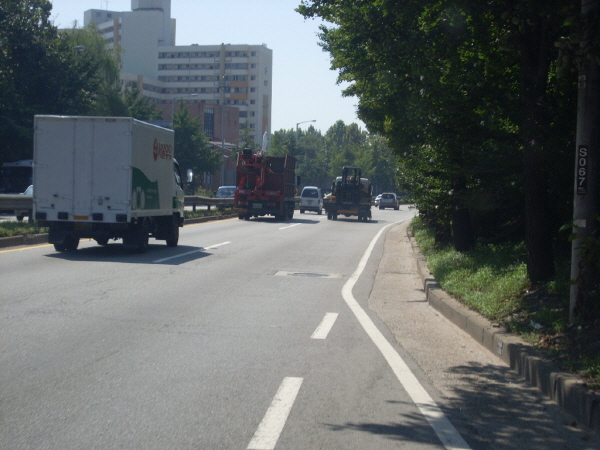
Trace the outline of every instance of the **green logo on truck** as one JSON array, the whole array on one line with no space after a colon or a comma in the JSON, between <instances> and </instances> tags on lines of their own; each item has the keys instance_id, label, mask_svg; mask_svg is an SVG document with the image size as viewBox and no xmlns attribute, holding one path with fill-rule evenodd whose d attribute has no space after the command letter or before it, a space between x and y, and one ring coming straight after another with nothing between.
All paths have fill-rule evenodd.
<instances>
[{"instance_id":1,"label":"green logo on truck","mask_svg":"<svg viewBox=\"0 0 600 450\"><path fill-rule=\"evenodd\" d=\"M132 174L132 210L145 210L160 209L160 203L158 185L157 181L151 182L140 169L133 167Z\"/></svg>"}]
</instances>

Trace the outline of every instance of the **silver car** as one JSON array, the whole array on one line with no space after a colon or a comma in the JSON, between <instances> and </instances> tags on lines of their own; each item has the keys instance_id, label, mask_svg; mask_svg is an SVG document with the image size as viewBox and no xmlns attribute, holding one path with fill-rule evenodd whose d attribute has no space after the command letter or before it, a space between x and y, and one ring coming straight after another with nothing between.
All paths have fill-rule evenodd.
<instances>
[{"instance_id":1,"label":"silver car","mask_svg":"<svg viewBox=\"0 0 600 450\"><path fill-rule=\"evenodd\" d=\"M397 197L395 193L384 193L381 197L379 204L379 209L392 208L395 210L399 210L399 203L397 199Z\"/></svg>"}]
</instances>

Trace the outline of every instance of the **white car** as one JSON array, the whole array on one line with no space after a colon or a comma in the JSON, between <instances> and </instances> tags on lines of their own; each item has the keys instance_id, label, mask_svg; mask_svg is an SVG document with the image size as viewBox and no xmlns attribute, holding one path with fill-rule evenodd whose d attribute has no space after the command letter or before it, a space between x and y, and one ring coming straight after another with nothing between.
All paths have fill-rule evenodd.
<instances>
[{"instance_id":1,"label":"white car","mask_svg":"<svg viewBox=\"0 0 600 450\"><path fill-rule=\"evenodd\" d=\"M14 211L16 217L18 221L23 221L24 217L29 216L31 220L32 218L32 210L30 209L26 209L20 210L18 209ZM33 185L30 185L22 194L22 195L26 195L32 197L33 195Z\"/></svg>"},{"instance_id":2,"label":"white car","mask_svg":"<svg viewBox=\"0 0 600 450\"><path fill-rule=\"evenodd\" d=\"M379 206L382 195L383 194L379 194L379 196L378 194L374 201L374 205L377 207Z\"/></svg>"},{"instance_id":3,"label":"white car","mask_svg":"<svg viewBox=\"0 0 600 450\"><path fill-rule=\"evenodd\" d=\"M302 189L300 199L300 213L302 214L306 211L315 211L318 215L322 214L323 204L323 196L321 191L318 187L312 186L307 186Z\"/></svg>"}]
</instances>

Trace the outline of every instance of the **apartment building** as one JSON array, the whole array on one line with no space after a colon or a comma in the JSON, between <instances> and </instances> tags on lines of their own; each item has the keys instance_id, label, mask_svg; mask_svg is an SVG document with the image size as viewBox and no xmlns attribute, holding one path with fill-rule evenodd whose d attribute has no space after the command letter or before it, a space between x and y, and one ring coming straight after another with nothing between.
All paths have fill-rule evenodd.
<instances>
[{"instance_id":1,"label":"apartment building","mask_svg":"<svg viewBox=\"0 0 600 450\"><path fill-rule=\"evenodd\" d=\"M210 139L236 143L241 129L247 128L257 144L261 144L264 133L270 134L272 86L272 50L265 45L225 44L176 46L176 20L171 17L171 0L131 0L131 11L123 12L92 9L84 12L84 25L93 22L108 42L121 49L122 65L122 79L125 85L138 84L143 95L152 100L163 113L163 119L170 120L172 111L176 111L180 99L190 103L202 105L192 109L202 115L206 127L206 110L214 118Z\"/></svg>"}]
</instances>

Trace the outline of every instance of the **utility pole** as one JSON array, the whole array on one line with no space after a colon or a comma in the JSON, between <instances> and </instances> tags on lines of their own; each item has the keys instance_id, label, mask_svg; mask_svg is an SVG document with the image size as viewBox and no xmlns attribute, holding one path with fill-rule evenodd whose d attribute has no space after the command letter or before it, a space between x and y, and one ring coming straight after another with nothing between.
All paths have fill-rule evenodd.
<instances>
[{"instance_id":1,"label":"utility pole","mask_svg":"<svg viewBox=\"0 0 600 450\"><path fill-rule=\"evenodd\" d=\"M581 43L583 54L580 60L578 90L578 103L575 170L573 232L578 236L572 243L571 278L572 282L570 294L570 308L569 319L572 324L575 319L576 311L587 301L591 287L588 278L581 255L581 245L584 241L599 225L595 220L598 214L598 168L600 136L599 124L600 118L600 69L598 57L591 54L588 41L592 36L593 30L587 30L588 35ZM600 9L600 0L582 0L582 18L589 17Z\"/></svg>"}]
</instances>

